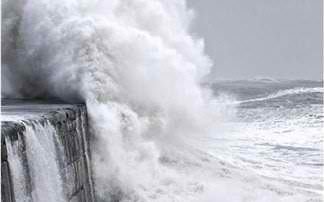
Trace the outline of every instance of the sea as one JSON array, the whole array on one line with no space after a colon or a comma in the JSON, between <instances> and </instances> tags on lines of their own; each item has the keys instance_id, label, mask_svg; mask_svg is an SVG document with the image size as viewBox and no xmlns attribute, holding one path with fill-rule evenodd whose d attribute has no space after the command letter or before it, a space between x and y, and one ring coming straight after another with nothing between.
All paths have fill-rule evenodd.
<instances>
[{"instance_id":1,"label":"sea","mask_svg":"<svg viewBox=\"0 0 324 202\"><path fill-rule=\"evenodd\" d=\"M209 84L216 96L226 96L236 101L226 103L223 105L236 105L235 110L224 123L222 134L213 136L206 137L205 142L209 146L207 150L213 155L226 161L247 172L255 173L264 182L268 182L282 188L282 190L270 187L264 188L276 191L280 195L292 195L298 193L307 197L304 201L322 201L323 187L323 125L324 121L323 106L323 85L322 81L294 80L254 79L256 80L222 81L216 81Z\"/></svg>"},{"instance_id":2,"label":"sea","mask_svg":"<svg viewBox=\"0 0 324 202\"><path fill-rule=\"evenodd\" d=\"M2 66L2 98L33 98L46 99L54 97L69 103L86 103L92 138L90 144L92 174L97 201L144 202L191 202L308 202L323 201L323 85L322 81L257 79L235 81L219 80L206 82L206 78L213 68L219 69L205 52L204 40L190 30L195 14L184 0L115 0L111 1L67 0L7 0L2 3L2 20L3 28L1 32L3 49ZM64 200L65 196L53 195L48 201ZM37 131L30 131L29 139L44 134ZM50 171L44 166L37 166L45 176ZM46 186L41 186L38 194L46 195ZM52 131L53 127L49 126L41 131ZM39 159L38 154L32 153L32 159ZM59 186L54 180L46 182Z\"/></svg>"}]
</instances>

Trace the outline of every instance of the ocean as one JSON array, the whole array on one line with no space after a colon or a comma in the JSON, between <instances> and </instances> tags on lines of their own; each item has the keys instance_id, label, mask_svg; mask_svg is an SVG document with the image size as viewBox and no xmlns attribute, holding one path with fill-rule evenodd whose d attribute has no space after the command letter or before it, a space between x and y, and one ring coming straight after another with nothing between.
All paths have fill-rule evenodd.
<instances>
[{"instance_id":1,"label":"ocean","mask_svg":"<svg viewBox=\"0 0 324 202\"><path fill-rule=\"evenodd\" d=\"M316 81L294 80L295 81L263 79L265 80L231 81L222 81L214 82L211 87L216 95L230 97L236 100L228 105L235 103L236 109L229 119L224 122L226 130L223 131L221 135L216 135L213 137L207 137L205 140L209 146L207 150L213 155L224 160L232 164L248 173L254 173L262 179L262 181L279 186L275 190L281 195L293 195L297 193L305 196L307 202L309 200L321 201L323 192L323 113L323 86L322 82Z\"/></svg>"},{"instance_id":2,"label":"ocean","mask_svg":"<svg viewBox=\"0 0 324 202\"><path fill-rule=\"evenodd\" d=\"M90 143L92 172L97 201L144 202L158 201L201 202L275 202L279 201L298 202L322 201L323 187L322 135L323 131L323 85L318 81L287 81L268 79L241 81L217 81L206 84L204 80L212 70L213 62L205 52L204 40L191 32L194 13L185 0L115 0L109 1L73 0L69 1L63 0L8 0L2 2L2 50L2 96L8 98L33 98L46 99L54 97L69 103L81 102L87 105L90 131L94 135Z\"/></svg>"}]
</instances>

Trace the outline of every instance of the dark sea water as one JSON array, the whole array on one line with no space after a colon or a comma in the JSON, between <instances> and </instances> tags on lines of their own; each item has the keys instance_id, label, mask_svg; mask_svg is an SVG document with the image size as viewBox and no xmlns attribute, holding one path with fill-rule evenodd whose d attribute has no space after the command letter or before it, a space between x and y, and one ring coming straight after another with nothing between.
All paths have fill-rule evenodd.
<instances>
[{"instance_id":1,"label":"dark sea water","mask_svg":"<svg viewBox=\"0 0 324 202\"><path fill-rule=\"evenodd\" d=\"M321 197L323 193L323 137L324 133L323 128L324 119L323 112L323 87L322 82L316 81L287 81L253 80L251 81L222 81L214 82L211 86L215 95L229 97L233 99L233 103L236 107L231 118L225 121L225 128L222 134L214 137L218 144L210 143L209 151L214 154L220 156L241 168L257 174L262 179L276 185L282 188L277 190L280 194L284 195L301 194L309 201L322 201Z\"/></svg>"}]
</instances>

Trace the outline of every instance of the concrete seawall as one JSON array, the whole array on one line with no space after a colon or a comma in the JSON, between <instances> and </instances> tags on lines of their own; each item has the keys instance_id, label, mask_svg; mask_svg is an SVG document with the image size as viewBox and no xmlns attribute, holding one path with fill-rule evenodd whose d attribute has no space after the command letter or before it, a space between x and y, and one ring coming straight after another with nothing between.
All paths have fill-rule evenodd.
<instances>
[{"instance_id":1,"label":"concrete seawall","mask_svg":"<svg viewBox=\"0 0 324 202\"><path fill-rule=\"evenodd\" d=\"M40 201L42 196L39 191L47 187L50 191L54 191L62 189L62 195L63 201L80 202L90 202L94 201L94 193L90 165L89 134L87 120L86 106L82 104L76 104L74 105L51 102L43 102L11 100L2 100L1 141L1 190L2 202L21 201L21 197L29 198L29 201ZM53 169L56 165L58 168L58 177L60 184L56 185L51 182L44 182L40 176L45 174L50 173L48 180L52 179L50 172L45 169ZM44 154L49 163L43 165L41 160L38 164L32 161L43 156L37 152L37 148L42 148L50 154L55 154L52 160L50 159L52 155ZM30 142L33 134L39 140L39 147L34 146ZM40 140L48 137L51 140ZM49 145L54 145L52 150ZM54 196L52 201L56 200Z\"/></svg>"}]
</instances>

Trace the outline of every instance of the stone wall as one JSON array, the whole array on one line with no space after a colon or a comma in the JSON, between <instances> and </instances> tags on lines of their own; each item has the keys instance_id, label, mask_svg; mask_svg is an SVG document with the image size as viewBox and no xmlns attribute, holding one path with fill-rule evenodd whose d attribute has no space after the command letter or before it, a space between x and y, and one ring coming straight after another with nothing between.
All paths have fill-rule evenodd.
<instances>
[{"instance_id":1,"label":"stone wall","mask_svg":"<svg viewBox=\"0 0 324 202\"><path fill-rule=\"evenodd\" d=\"M21 105L21 103L3 106L2 108L4 119L1 123L1 193L3 202L7 202L15 201L15 194L13 190L12 176L10 168L10 161L8 161L8 153L7 144L17 145L18 156L24 168L24 179L27 183L25 191L31 194L33 187L28 170L29 163L26 157L25 131L24 123L36 121L40 123L49 122L55 129L60 141L64 149L64 161L60 162L60 167L63 178L65 192L67 200L73 202L90 202L94 201L94 193L91 172L90 162L89 139L90 138L87 123L87 115L85 105L79 104L75 105L45 104L34 104ZM17 120L11 120L10 116L15 116L17 116L29 114L28 118L24 118Z\"/></svg>"}]
</instances>

